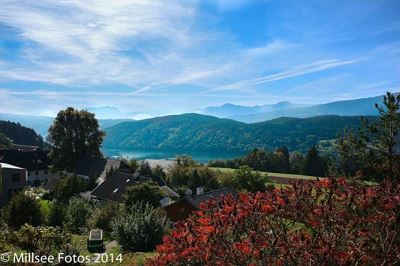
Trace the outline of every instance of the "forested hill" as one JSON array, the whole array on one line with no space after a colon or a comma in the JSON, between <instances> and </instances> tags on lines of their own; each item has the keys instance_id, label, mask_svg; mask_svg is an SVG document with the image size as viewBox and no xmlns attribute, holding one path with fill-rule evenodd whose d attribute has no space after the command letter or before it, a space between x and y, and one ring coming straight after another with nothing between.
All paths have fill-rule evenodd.
<instances>
[{"instance_id":1,"label":"forested hill","mask_svg":"<svg viewBox=\"0 0 400 266\"><path fill-rule=\"evenodd\" d=\"M171 149L200 151L241 152L256 148L273 149L280 146L286 146L291 150L305 151L320 141L333 139L346 128L358 128L360 123L360 116L320 116L309 118L280 118L259 123L248 124L228 119L220 119L215 117L196 114L177 115L161 117L138 121L121 123L106 129L105 147L118 148Z\"/></svg>"},{"instance_id":2,"label":"forested hill","mask_svg":"<svg viewBox=\"0 0 400 266\"><path fill-rule=\"evenodd\" d=\"M33 129L26 127L23 126L18 123L16 123L8 121L1 121L0 119L0 133L2 133L5 135L15 143L18 144L38 146L42 147L43 145L43 140L41 136L36 133Z\"/></svg>"}]
</instances>

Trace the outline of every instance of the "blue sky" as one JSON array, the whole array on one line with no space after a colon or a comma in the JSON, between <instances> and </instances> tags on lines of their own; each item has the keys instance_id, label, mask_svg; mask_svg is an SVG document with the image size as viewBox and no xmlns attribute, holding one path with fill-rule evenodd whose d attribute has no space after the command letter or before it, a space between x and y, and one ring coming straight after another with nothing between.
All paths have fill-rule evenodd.
<instances>
[{"instance_id":1,"label":"blue sky","mask_svg":"<svg viewBox=\"0 0 400 266\"><path fill-rule=\"evenodd\" d=\"M207 106L229 103L248 105L264 104L287 100L297 103L311 104L381 95L387 90L400 92L400 0L198 0L166 1L127 0L113 1L95 0L75 1L71 0L47 1L0 0L0 112L28 114L54 115L59 109L69 106L80 108L107 106L117 107L125 116L139 117L195 111Z\"/></svg>"}]
</instances>

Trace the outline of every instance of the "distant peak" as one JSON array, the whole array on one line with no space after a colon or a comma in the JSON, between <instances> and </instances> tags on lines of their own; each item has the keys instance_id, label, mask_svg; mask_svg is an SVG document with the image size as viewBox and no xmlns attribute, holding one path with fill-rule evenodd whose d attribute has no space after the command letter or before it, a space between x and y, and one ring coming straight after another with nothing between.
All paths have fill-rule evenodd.
<instances>
[{"instance_id":1,"label":"distant peak","mask_svg":"<svg viewBox=\"0 0 400 266\"><path fill-rule=\"evenodd\" d=\"M287 101L281 101L275 104L276 105L286 105L293 104L291 102Z\"/></svg>"}]
</instances>

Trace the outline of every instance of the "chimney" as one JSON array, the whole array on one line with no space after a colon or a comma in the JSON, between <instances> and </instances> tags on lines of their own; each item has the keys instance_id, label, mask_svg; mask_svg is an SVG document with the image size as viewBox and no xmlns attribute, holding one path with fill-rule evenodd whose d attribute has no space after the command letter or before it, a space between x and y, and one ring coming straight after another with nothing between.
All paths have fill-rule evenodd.
<instances>
[{"instance_id":1,"label":"chimney","mask_svg":"<svg viewBox=\"0 0 400 266\"><path fill-rule=\"evenodd\" d=\"M204 193L204 188L202 187L198 187L196 190L196 195L200 195Z\"/></svg>"}]
</instances>

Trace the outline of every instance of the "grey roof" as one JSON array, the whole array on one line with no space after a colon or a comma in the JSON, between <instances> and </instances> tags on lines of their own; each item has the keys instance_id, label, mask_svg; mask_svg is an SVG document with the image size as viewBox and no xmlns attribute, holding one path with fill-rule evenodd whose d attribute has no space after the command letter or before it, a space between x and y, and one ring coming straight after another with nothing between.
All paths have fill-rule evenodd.
<instances>
[{"instance_id":1,"label":"grey roof","mask_svg":"<svg viewBox=\"0 0 400 266\"><path fill-rule=\"evenodd\" d=\"M28 151L8 149L6 150L0 151L0 161L4 163L8 163L14 165L27 169L29 171L43 170L47 170L51 164L51 160L48 156L49 151L38 150Z\"/></svg>"},{"instance_id":2,"label":"grey roof","mask_svg":"<svg viewBox=\"0 0 400 266\"><path fill-rule=\"evenodd\" d=\"M146 181L152 181L157 183L161 187L166 187L166 184L164 180L158 177L156 178L152 176L141 176L137 173L133 174L121 171L118 172L107 178L94 189L91 193L91 195L99 198L116 202L123 202L123 195L126 190L129 186L133 186ZM177 194L176 193L170 189L173 193Z\"/></svg>"},{"instance_id":3,"label":"grey roof","mask_svg":"<svg viewBox=\"0 0 400 266\"><path fill-rule=\"evenodd\" d=\"M117 173L107 178L92 191L91 195L99 198L116 202L122 202L123 200L122 196L126 189L128 187L139 183L138 178L135 178L133 175L125 173L117 172Z\"/></svg>"},{"instance_id":4,"label":"grey roof","mask_svg":"<svg viewBox=\"0 0 400 266\"><path fill-rule=\"evenodd\" d=\"M105 179L106 172L112 168L119 169L123 166L123 168L129 168L130 171L130 167L125 164L120 160L102 158L88 157L81 157L77 162L74 167L73 173L78 175L92 177ZM133 172L129 171L127 172Z\"/></svg>"},{"instance_id":5,"label":"grey roof","mask_svg":"<svg viewBox=\"0 0 400 266\"><path fill-rule=\"evenodd\" d=\"M226 196L230 194L234 197L238 196L237 195L237 192L231 187L226 187L228 188L223 188L203 193L204 194L189 196L184 198L181 200L185 200L188 202L193 206L199 209L200 203L213 199L217 199L223 196L221 195Z\"/></svg>"},{"instance_id":6,"label":"grey roof","mask_svg":"<svg viewBox=\"0 0 400 266\"><path fill-rule=\"evenodd\" d=\"M94 176L98 177L105 169L107 163L107 159L103 158L85 157L83 157L78 160L74 167L74 171L77 175L88 176Z\"/></svg>"}]
</instances>

